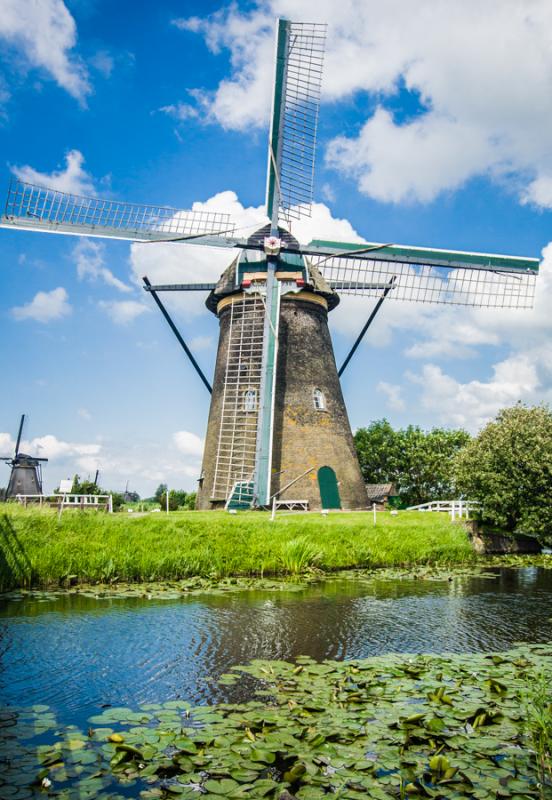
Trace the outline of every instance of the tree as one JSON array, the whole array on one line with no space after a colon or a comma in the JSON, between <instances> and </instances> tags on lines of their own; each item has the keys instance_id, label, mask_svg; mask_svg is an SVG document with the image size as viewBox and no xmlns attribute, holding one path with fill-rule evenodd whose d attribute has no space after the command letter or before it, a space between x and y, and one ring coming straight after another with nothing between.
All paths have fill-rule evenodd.
<instances>
[{"instance_id":1,"label":"tree","mask_svg":"<svg viewBox=\"0 0 552 800\"><path fill-rule=\"evenodd\" d=\"M471 500L479 501L482 505L481 517L483 521L508 532L519 532L543 536L552 536L552 412L545 406L529 407L519 404L499 412L495 421L490 423L458 454L455 464L455 477L458 488Z\"/></svg>"},{"instance_id":2,"label":"tree","mask_svg":"<svg viewBox=\"0 0 552 800\"><path fill-rule=\"evenodd\" d=\"M195 510L196 505L197 493L195 492L191 492L187 494L185 505L185 508L189 510Z\"/></svg>"},{"instance_id":3,"label":"tree","mask_svg":"<svg viewBox=\"0 0 552 800\"><path fill-rule=\"evenodd\" d=\"M386 419L372 422L367 428L360 428L355 435L355 442L363 476L367 483L391 482L395 484L403 505L413 505L437 499L449 499L453 493L453 482L452 477L454 458L458 452L471 439L465 430L449 430L436 428L426 432L416 426L409 426L405 429L395 430Z\"/></svg>"},{"instance_id":4,"label":"tree","mask_svg":"<svg viewBox=\"0 0 552 800\"><path fill-rule=\"evenodd\" d=\"M163 483L160 483L155 492L154 497L155 501L159 502L163 494L166 493L167 489L167 484Z\"/></svg>"},{"instance_id":5,"label":"tree","mask_svg":"<svg viewBox=\"0 0 552 800\"><path fill-rule=\"evenodd\" d=\"M75 474L73 481L72 492L74 494L79 494L96 495L106 493L101 488L97 486L95 482L88 480L81 480L79 475Z\"/></svg>"},{"instance_id":6,"label":"tree","mask_svg":"<svg viewBox=\"0 0 552 800\"><path fill-rule=\"evenodd\" d=\"M169 510L174 511L180 508L189 508L188 499L191 495L182 490L169 490ZM158 500L160 507L164 510L166 509L167 495L165 490L161 495ZM195 493L194 495L194 506L195 504Z\"/></svg>"}]
</instances>

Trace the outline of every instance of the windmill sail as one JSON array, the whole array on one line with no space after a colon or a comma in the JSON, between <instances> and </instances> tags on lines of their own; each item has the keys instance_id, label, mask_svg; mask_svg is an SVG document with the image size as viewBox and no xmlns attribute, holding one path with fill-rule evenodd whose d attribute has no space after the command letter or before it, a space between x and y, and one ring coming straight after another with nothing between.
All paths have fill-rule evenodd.
<instances>
[{"instance_id":1,"label":"windmill sail","mask_svg":"<svg viewBox=\"0 0 552 800\"><path fill-rule=\"evenodd\" d=\"M80 196L16 180L13 180L9 188L4 214L0 219L0 226L23 228L30 230L79 235L97 236L138 241L162 241L168 239L209 234L232 234L235 229L229 215L201 210L185 211L163 206L143 205L91 197Z\"/></svg>"},{"instance_id":2,"label":"windmill sail","mask_svg":"<svg viewBox=\"0 0 552 800\"><path fill-rule=\"evenodd\" d=\"M341 293L373 297L379 296L381 285L393 280L393 288L388 298L409 301L497 308L532 308L539 267L538 259L490 254L420 248L397 245L384 245L315 241L304 248L327 281Z\"/></svg>"},{"instance_id":3,"label":"windmill sail","mask_svg":"<svg viewBox=\"0 0 552 800\"><path fill-rule=\"evenodd\" d=\"M280 19L278 23L275 76L272 115L269 143L267 186L267 213L273 223L273 233L277 228L278 218L281 211L285 219L310 216L313 190L315 151L326 29L326 24L296 23Z\"/></svg>"}]
</instances>

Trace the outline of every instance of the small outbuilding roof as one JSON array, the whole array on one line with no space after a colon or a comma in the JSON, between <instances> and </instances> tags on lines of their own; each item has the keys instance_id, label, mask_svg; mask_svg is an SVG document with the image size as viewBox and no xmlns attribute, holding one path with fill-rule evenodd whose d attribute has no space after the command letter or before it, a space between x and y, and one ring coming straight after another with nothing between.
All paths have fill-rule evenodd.
<instances>
[{"instance_id":1,"label":"small outbuilding roof","mask_svg":"<svg viewBox=\"0 0 552 800\"><path fill-rule=\"evenodd\" d=\"M390 496L393 496L397 494L395 485L392 483L383 483L381 484L365 484L368 497L368 499L376 502L384 500Z\"/></svg>"}]
</instances>

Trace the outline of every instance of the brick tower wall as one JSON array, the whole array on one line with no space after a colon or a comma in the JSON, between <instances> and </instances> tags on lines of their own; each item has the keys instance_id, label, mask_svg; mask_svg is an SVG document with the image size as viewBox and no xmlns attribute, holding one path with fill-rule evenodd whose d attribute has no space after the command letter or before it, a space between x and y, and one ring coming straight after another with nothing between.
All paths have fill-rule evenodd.
<instances>
[{"instance_id":1,"label":"brick tower wall","mask_svg":"<svg viewBox=\"0 0 552 800\"><path fill-rule=\"evenodd\" d=\"M322 508L316 471L322 466L331 466L336 474L343 509L365 509L368 504L335 362L324 299L310 295L294 294L282 296L280 320L273 437L272 493L312 467L313 471L283 493L281 499L307 499L311 510ZM211 498L221 418L224 380L230 328L230 308L227 304L219 313L220 332L202 469L203 479L198 490L197 509L206 510L224 507L224 502L212 503ZM323 391L326 403L325 411L316 410L313 397L314 388Z\"/></svg>"},{"instance_id":2,"label":"brick tower wall","mask_svg":"<svg viewBox=\"0 0 552 800\"><path fill-rule=\"evenodd\" d=\"M311 467L316 468L282 494L281 499L307 499L311 510L321 509L321 503L316 470L325 465L332 467L336 474L343 509L358 509L368 507L367 497L338 376L328 324L326 308L320 303L302 300L300 294L283 296L281 306L274 428L273 471L273 493ZM323 392L326 403L326 410L316 410L312 391L317 388Z\"/></svg>"}]
</instances>

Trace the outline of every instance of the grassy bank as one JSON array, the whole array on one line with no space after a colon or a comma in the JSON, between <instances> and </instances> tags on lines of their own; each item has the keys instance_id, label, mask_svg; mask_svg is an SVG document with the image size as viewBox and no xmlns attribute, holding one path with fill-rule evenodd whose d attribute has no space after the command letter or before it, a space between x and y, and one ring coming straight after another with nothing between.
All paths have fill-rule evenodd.
<instances>
[{"instance_id":1,"label":"grassy bank","mask_svg":"<svg viewBox=\"0 0 552 800\"><path fill-rule=\"evenodd\" d=\"M191 576L220 577L235 575L294 575L313 567L327 572L341 568L464 563L474 558L463 526L451 523L447 515L410 512L393 517L387 512L378 514L376 527L370 513L283 516L271 523L268 514L260 512L236 515L214 512L176 512L168 516L160 514L137 517L74 512L67 513L59 520L54 512L25 510L9 505L0 512L0 592L19 587L60 585L70 577L72 581L87 582L174 580Z\"/></svg>"}]
</instances>

